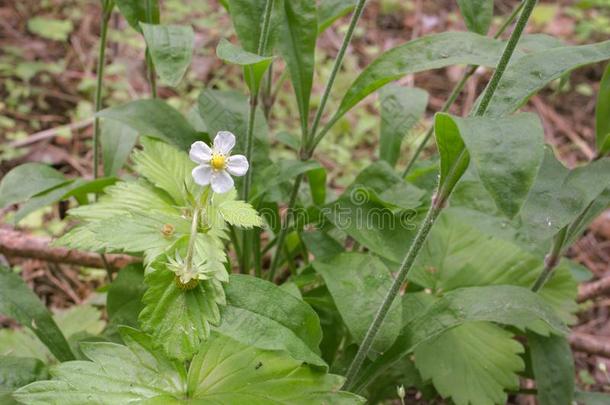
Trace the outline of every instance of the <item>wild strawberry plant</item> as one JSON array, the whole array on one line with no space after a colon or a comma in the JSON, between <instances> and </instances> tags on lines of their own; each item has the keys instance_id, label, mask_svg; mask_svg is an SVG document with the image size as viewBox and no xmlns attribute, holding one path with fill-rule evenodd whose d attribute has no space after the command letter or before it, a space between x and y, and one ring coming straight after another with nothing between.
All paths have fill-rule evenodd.
<instances>
[{"instance_id":1,"label":"wild strawberry plant","mask_svg":"<svg viewBox=\"0 0 610 405\"><path fill-rule=\"evenodd\" d=\"M142 259L110 276L106 307L108 322L104 330L88 328L89 333L67 333L12 271L1 271L0 311L28 328L1 339L0 377L3 399L25 404L336 403L374 403L406 397L407 389L417 389L427 398L443 397L458 405L505 404L509 394L519 392L521 378L534 379L540 404L567 404L587 396L574 390L574 362L566 339L576 306L576 265L562 256L589 224L610 202L610 135L610 76L607 69L600 87L596 117L597 159L574 169L565 168L545 142L542 122L536 114L518 111L533 94L580 66L610 60L610 41L572 47L551 36L524 34L537 1L523 0L492 37L488 36L493 16L493 0L458 0L469 32L446 32L414 39L385 52L366 67L342 96L332 90L356 27L367 4L366 0L222 0L238 38L221 38L215 53L222 61L242 67L246 92L204 88L193 110L186 116L155 96L157 81L176 87L191 63L194 35L191 26L162 25L158 1L102 0L101 37L94 141L94 180L70 179L40 163L21 165L5 176L0 186L0 206L20 204L15 221L46 204L73 198L77 204L69 213L74 227L56 241L56 245L103 254L122 252ZM378 90L381 101L379 159L356 176L354 182L336 198L327 187L327 171L316 160L316 148L349 111ZM116 8L144 38L152 98L102 109L103 69L109 18ZM454 65L468 66L404 170L397 167L405 134L422 118L428 99L426 91L392 84L402 76ZM316 46L318 35L348 12L352 17L320 100L312 103ZM294 153L294 160L276 159L272 138L276 94L288 76L300 116L293 117L301 136L280 138ZM471 114L462 118L447 112L479 65L493 71ZM418 161L419 155L434 134L439 157ZM46 345L25 356L16 342L36 339ZM327 114L327 102L340 95L339 109ZM125 164L134 174L118 177Z\"/></svg>"}]
</instances>

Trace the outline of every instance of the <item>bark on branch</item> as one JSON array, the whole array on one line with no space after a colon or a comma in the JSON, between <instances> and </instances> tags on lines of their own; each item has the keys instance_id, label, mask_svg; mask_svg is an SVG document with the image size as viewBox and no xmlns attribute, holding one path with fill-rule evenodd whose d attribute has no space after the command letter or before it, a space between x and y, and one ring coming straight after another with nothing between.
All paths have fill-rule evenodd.
<instances>
[{"instance_id":1,"label":"bark on branch","mask_svg":"<svg viewBox=\"0 0 610 405\"><path fill-rule=\"evenodd\" d=\"M597 355L610 358L610 341L607 337L591 335L577 332L573 332L569 337L569 342L574 350L587 353L593 355Z\"/></svg>"},{"instance_id":2,"label":"bark on branch","mask_svg":"<svg viewBox=\"0 0 610 405\"><path fill-rule=\"evenodd\" d=\"M603 294L610 293L610 275L599 280L585 284L581 285L579 288L579 292L577 300L580 303Z\"/></svg>"},{"instance_id":3,"label":"bark on branch","mask_svg":"<svg viewBox=\"0 0 610 405\"><path fill-rule=\"evenodd\" d=\"M97 253L74 250L58 247L49 247L51 240L48 238L32 236L17 231L5 229L0 229L0 253L10 257L32 258L55 263L60 263L97 268L106 268L101 255ZM141 262L141 258L120 254L106 254L105 258L109 268L112 270L117 270L129 264L134 263Z\"/></svg>"}]
</instances>

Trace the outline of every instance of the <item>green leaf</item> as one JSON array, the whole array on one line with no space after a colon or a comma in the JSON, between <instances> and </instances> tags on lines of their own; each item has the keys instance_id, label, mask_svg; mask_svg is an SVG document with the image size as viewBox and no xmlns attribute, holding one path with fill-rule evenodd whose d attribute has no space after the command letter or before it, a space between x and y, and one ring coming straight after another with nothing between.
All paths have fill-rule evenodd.
<instances>
[{"instance_id":1,"label":"green leaf","mask_svg":"<svg viewBox=\"0 0 610 405\"><path fill-rule=\"evenodd\" d=\"M188 383L189 396L204 403L231 404L245 403L255 405L274 404L299 405L330 403L335 404L357 404L364 403L364 399L350 393L338 391L344 381L342 377L325 373L308 367L293 359L283 352L267 351L248 346L221 335L214 335L211 339L205 342L200 351L194 358L189 370Z\"/></svg>"},{"instance_id":2,"label":"green leaf","mask_svg":"<svg viewBox=\"0 0 610 405\"><path fill-rule=\"evenodd\" d=\"M262 29L262 23L265 12L266 0L226 0L234 27L243 48L247 51L253 53L258 53L259 42ZM279 23L279 17L277 10L282 4L283 0L279 1L275 1L270 27L269 38L267 47L262 54L266 55L270 54L276 43Z\"/></svg>"},{"instance_id":3,"label":"green leaf","mask_svg":"<svg viewBox=\"0 0 610 405\"><path fill-rule=\"evenodd\" d=\"M456 405L483 404L504 404L507 400L507 389L514 390L519 388L519 377L516 373L524 370L524 363L520 355L524 350L521 344L508 332L497 326L484 322L469 322L461 325L446 332L441 335L422 344L415 351L415 364L424 379L431 379L436 389L443 398L451 398Z\"/></svg>"},{"instance_id":4,"label":"green leaf","mask_svg":"<svg viewBox=\"0 0 610 405\"><path fill-rule=\"evenodd\" d=\"M532 292L527 288L505 285L462 288L448 292L406 324L393 346L381 355L361 372L357 385L364 385L385 369L430 340L439 337L459 326L473 322L479 322L483 321L512 326L522 330L530 330L537 333L547 335L551 333L563 335L569 332L561 320L549 305L538 295Z\"/></svg>"},{"instance_id":5,"label":"green leaf","mask_svg":"<svg viewBox=\"0 0 610 405\"><path fill-rule=\"evenodd\" d=\"M379 258L369 254L351 253L342 253L331 258L319 259L313 262L314 269L321 274L344 321L356 342L361 343L376 313L393 281L391 273ZM373 348L378 352L382 352L392 345L400 331L402 314L399 302L395 301L389 311L386 319L373 344Z\"/></svg>"},{"instance_id":6,"label":"green leaf","mask_svg":"<svg viewBox=\"0 0 610 405\"><path fill-rule=\"evenodd\" d=\"M287 195L292 187L291 183L285 191L282 187L285 183L301 174L308 173L321 168L320 164L316 161L312 160L307 161L282 159L265 167L256 174L253 183L253 193L249 200L254 201L266 194L265 199L267 201L279 202L285 199L283 197L290 198Z\"/></svg>"},{"instance_id":7,"label":"green leaf","mask_svg":"<svg viewBox=\"0 0 610 405\"><path fill-rule=\"evenodd\" d=\"M263 280L249 276L233 275L226 286L227 306L222 309L221 313L222 323L216 329L223 334L245 344L251 345L261 349L286 351L295 359L314 365L326 368L326 364L319 356L319 351L318 347L322 337L322 333L318 317L311 307L299 299L273 284Z\"/></svg>"},{"instance_id":8,"label":"green leaf","mask_svg":"<svg viewBox=\"0 0 610 405\"><path fill-rule=\"evenodd\" d=\"M117 175L125 163L137 141L138 135L134 129L117 121L111 120L101 120L101 135L100 140L102 147L103 164L104 174L106 177Z\"/></svg>"},{"instance_id":9,"label":"green leaf","mask_svg":"<svg viewBox=\"0 0 610 405\"><path fill-rule=\"evenodd\" d=\"M144 22L154 24L159 24L160 17L158 0L114 0L120 11L131 27L141 33L141 29L139 23Z\"/></svg>"},{"instance_id":10,"label":"green leaf","mask_svg":"<svg viewBox=\"0 0 610 405\"><path fill-rule=\"evenodd\" d=\"M345 251L342 245L327 233L322 231L317 230L315 231L303 232L299 235L306 246L309 253L313 254L316 259L322 260L326 258L331 258Z\"/></svg>"},{"instance_id":11,"label":"green leaf","mask_svg":"<svg viewBox=\"0 0 610 405\"><path fill-rule=\"evenodd\" d=\"M0 207L5 207L11 204L22 202L38 194L58 186L67 181L63 174L54 169L49 166L39 163L26 163L15 168L8 172L2 179L0 183Z\"/></svg>"},{"instance_id":12,"label":"green leaf","mask_svg":"<svg viewBox=\"0 0 610 405\"><path fill-rule=\"evenodd\" d=\"M449 126L449 130L445 132L446 124L439 127L436 136L440 138L439 147L441 151L441 185L447 179L449 170L453 170L455 150L459 143L455 138L455 127L465 145L483 184L503 213L512 218L519 212L531 188L544 156L544 132L539 119L535 114L525 113L503 118L484 118L480 117L460 118L446 116L440 120L444 124L447 118L451 119L455 126ZM443 157L450 159L447 165L443 165ZM449 133L451 138L446 139Z\"/></svg>"},{"instance_id":13,"label":"green leaf","mask_svg":"<svg viewBox=\"0 0 610 405\"><path fill-rule=\"evenodd\" d=\"M536 381L537 395L537 400L540 405L568 405L573 404L575 371L571 348L565 337L553 335L547 337L538 335L532 333L528 333L528 340L534 376Z\"/></svg>"},{"instance_id":14,"label":"green leaf","mask_svg":"<svg viewBox=\"0 0 610 405\"><path fill-rule=\"evenodd\" d=\"M146 178L156 186L164 190L175 200L177 204L182 206L186 204L187 194L194 188L194 182L191 173L196 164L190 160L187 154L171 146L157 140L149 138L142 138L141 142L144 147L144 151L138 151L133 154L133 159L136 171Z\"/></svg>"},{"instance_id":15,"label":"green leaf","mask_svg":"<svg viewBox=\"0 0 610 405\"><path fill-rule=\"evenodd\" d=\"M394 168L401 153L401 146L404 136L420 121L424 114L428 101L428 93L423 90L415 88L407 88L396 85L387 85L381 89L380 93L381 103L381 124L379 152L380 159L387 161Z\"/></svg>"},{"instance_id":16,"label":"green leaf","mask_svg":"<svg viewBox=\"0 0 610 405\"><path fill-rule=\"evenodd\" d=\"M175 87L179 84L191 63L194 44L194 32L191 26L148 24L140 22L140 25L156 70L162 82L169 86Z\"/></svg>"},{"instance_id":17,"label":"green leaf","mask_svg":"<svg viewBox=\"0 0 610 405\"><path fill-rule=\"evenodd\" d=\"M192 289L182 289L176 281L176 275L162 263L150 265L154 270L145 276L145 280L148 288L143 297L144 308L139 316L140 326L162 344L164 349L169 356L181 360L189 360L198 349L201 342L209 336L211 325L216 325L220 323L220 314L219 305L224 305L225 297L222 285L216 280L198 280Z\"/></svg>"},{"instance_id":18,"label":"green leaf","mask_svg":"<svg viewBox=\"0 0 610 405\"><path fill-rule=\"evenodd\" d=\"M310 170L306 172L312 198L314 204L319 205L323 205L326 201L326 187L327 173L325 168L321 167L316 169Z\"/></svg>"},{"instance_id":19,"label":"green leaf","mask_svg":"<svg viewBox=\"0 0 610 405\"><path fill-rule=\"evenodd\" d=\"M0 402L5 405L9 405L18 404L14 400L11 395L13 391L34 381L41 380L48 378L48 372L47 368L40 360L32 358L8 356L0 356Z\"/></svg>"},{"instance_id":20,"label":"green leaf","mask_svg":"<svg viewBox=\"0 0 610 405\"><path fill-rule=\"evenodd\" d=\"M54 318L59 328L65 336L69 338L83 332L93 335L99 334L105 326L105 322L101 318L101 311L90 305L82 304L84 305L76 305L66 310L59 312L54 315Z\"/></svg>"},{"instance_id":21,"label":"green leaf","mask_svg":"<svg viewBox=\"0 0 610 405\"><path fill-rule=\"evenodd\" d=\"M579 67L605 60L610 59L610 40L600 43L588 45L558 47L527 55L511 63L502 77L486 111L486 116L501 116L511 113L523 105L528 99L532 95L552 81Z\"/></svg>"},{"instance_id":22,"label":"green leaf","mask_svg":"<svg viewBox=\"0 0 610 405\"><path fill-rule=\"evenodd\" d=\"M257 211L253 208L251 204L241 200L236 200L236 193L235 190L224 194L221 201L214 205L223 219L225 221L232 225L244 228L248 228L259 227L263 225L262 220Z\"/></svg>"},{"instance_id":23,"label":"green leaf","mask_svg":"<svg viewBox=\"0 0 610 405\"><path fill-rule=\"evenodd\" d=\"M63 20L41 17L34 17L27 20L27 27L28 31L43 38L44 38L56 41L67 41L71 32L73 31L74 27L71 20Z\"/></svg>"},{"instance_id":24,"label":"green leaf","mask_svg":"<svg viewBox=\"0 0 610 405\"><path fill-rule=\"evenodd\" d=\"M606 68L605 72L600 83L600 87L597 100L596 111L596 143L599 155L606 155L610 150L610 63Z\"/></svg>"},{"instance_id":25,"label":"green leaf","mask_svg":"<svg viewBox=\"0 0 610 405\"><path fill-rule=\"evenodd\" d=\"M32 330L36 335L48 348L58 360L63 361L74 359L74 355L71 350L64 336L46 308L40 301L36 295L28 288L19 276L8 269L0 267L0 313L15 319L23 326Z\"/></svg>"},{"instance_id":26,"label":"green leaf","mask_svg":"<svg viewBox=\"0 0 610 405\"><path fill-rule=\"evenodd\" d=\"M490 27L493 17L493 9L494 7L493 0L457 0L458 4L465 21L468 30L482 35L486 35Z\"/></svg>"},{"instance_id":27,"label":"green leaf","mask_svg":"<svg viewBox=\"0 0 610 405\"><path fill-rule=\"evenodd\" d=\"M470 156L466 149L456 121L450 115L440 113L435 115L434 130L435 136L440 158L440 178L439 183L447 190L453 190L456 185L468 168L470 161Z\"/></svg>"},{"instance_id":28,"label":"green leaf","mask_svg":"<svg viewBox=\"0 0 610 405\"><path fill-rule=\"evenodd\" d=\"M610 395L605 393L597 392L589 392L577 391L575 394L575 399L580 403L584 405L606 405L610 399Z\"/></svg>"},{"instance_id":29,"label":"green leaf","mask_svg":"<svg viewBox=\"0 0 610 405\"><path fill-rule=\"evenodd\" d=\"M278 43L279 52L286 62L295 94L300 114L302 133L307 134L310 98L313 82L316 42L318 31L317 11L316 2L309 0L283 0L279 8L280 21Z\"/></svg>"},{"instance_id":30,"label":"green leaf","mask_svg":"<svg viewBox=\"0 0 610 405\"><path fill-rule=\"evenodd\" d=\"M17 400L25 404L63 404L67 405L132 403L162 395L179 397L185 393L186 372L181 364L168 360L155 346L151 338L138 331L125 327L120 331L127 346L107 342L81 343L81 349L91 361L71 361L60 364L52 372L53 380L35 382L18 390L14 395Z\"/></svg>"},{"instance_id":31,"label":"green leaf","mask_svg":"<svg viewBox=\"0 0 610 405\"><path fill-rule=\"evenodd\" d=\"M110 332L114 333L119 325L124 325L134 327L138 327L138 316L143 308L142 299L147 286L144 283L144 277L143 270L141 265L130 265L120 270L117 276L109 286L107 294L107 310Z\"/></svg>"},{"instance_id":32,"label":"green leaf","mask_svg":"<svg viewBox=\"0 0 610 405\"><path fill-rule=\"evenodd\" d=\"M173 144L186 151L195 141L202 140L202 136L194 130L185 118L175 109L163 101L155 99L153 100L139 100L130 102L119 106L108 108L97 113L97 117L118 121L134 129L141 135L152 136Z\"/></svg>"},{"instance_id":33,"label":"green leaf","mask_svg":"<svg viewBox=\"0 0 610 405\"><path fill-rule=\"evenodd\" d=\"M513 242L498 237L496 231L492 236L482 231L466 217L457 212L449 210L442 214L437 220L409 276L409 280L438 294L464 287L494 285L513 285L530 288L542 270L543 266L543 255L530 253ZM554 277L547 283L539 295L558 312L565 321L570 321L576 309L575 300L577 293L577 284L573 279L567 266L561 264L556 270Z\"/></svg>"},{"instance_id":34,"label":"green leaf","mask_svg":"<svg viewBox=\"0 0 610 405\"><path fill-rule=\"evenodd\" d=\"M465 32L446 32L416 39L392 49L383 54L371 63L358 77L352 84L342 100L338 110L333 117L333 121L338 119L367 96L385 85L406 75L428 70L459 64L481 65L492 67L496 65L504 47L503 42L473 33Z\"/></svg>"},{"instance_id":35,"label":"green leaf","mask_svg":"<svg viewBox=\"0 0 610 405\"><path fill-rule=\"evenodd\" d=\"M331 26L335 21L344 16L354 9L358 0L320 0L318 7L318 31L321 33Z\"/></svg>"},{"instance_id":36,"label":"green leaf","mask_svg":"<svg viewBox=\"0 0 610 405\"><path fill-rule=\"evenodd\" d=\"M83 343L83 350L92 361L74 361L60 364L55 370L53 380L35 382L16 391L15 398L23 404L64 404L68 405L141 403L154 404L185 404L206 403L227 404L246 403L256 405L273 404L308 404L313 403L362 404L365 400L351 393L337 391L343 382L343 378L310 368L293 359L283 352L267 351L244 345L227 337L215 333L200 349L199 354L193 359L187 375L183 365L170 360L159 351L151 337L133 329L122 328L121 333L127 346L110 343Z\"/></svg>"},{"instance_id":37,"label":"green leaf","mask_svg":"<svg viewBox=\"0 0 610 405\"><path fill-rule=\"evenodd\" d=\"M230 63L243 66L245 78L251 93L257 95L260 83L263 76L273 61L273 57L265 57L246 51L240 47L231 43L222 37L216 49L217 56L224 61Z\"/></svg>"},{"instance_id":38,"label":"green leaf","mask_svg":"<svg viewBox=\"0 0 610 405\"><path fill-rule=\"evenodd\" d=\"M552 151L547 149L543 163L526 202L522 210L522 217L527 230L536 240L545 240L550 238L580 215L590 203L596 199L610 184L610 159L601 159L587 165L571 170L564 167L555 157Z\"/></svg>"}]
</instances>

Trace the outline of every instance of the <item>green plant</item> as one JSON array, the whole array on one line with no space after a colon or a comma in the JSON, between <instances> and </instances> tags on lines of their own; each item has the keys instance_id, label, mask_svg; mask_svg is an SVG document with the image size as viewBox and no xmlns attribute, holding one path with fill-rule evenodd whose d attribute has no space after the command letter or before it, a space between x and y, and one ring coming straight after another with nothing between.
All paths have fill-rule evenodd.
<instances>
[{"instance_id":1,"label":"green plant","mask_svg":"<svg viewBox=\"0 0 610 405\"><path fill-rule=\"evenodd\" d=\"M121 252L141 258L142 264L127 266L113 279L110 268L107 301L108 323L101 333L67 334L17 276L6 268L0 272L0 311L29 328L49 350L19 363L13 356L0 358L3 395L25 404L50 403L362 403L405 398L405 386L448 398L458 405L505 403L509 392L519 392L519 376L534 379L541 404L572 403L575 394L573 361L566 337L574 315L577 286L564 252L610 202L610 162L607 158L608 74L602 79L596 119L598 159L571 171L563 166L544 142L543 128L536 114L516 112L533 94L577 67L610 59L610 42L569 47L548 36L523 34L537 1L523 0L491 38L487 36L493 16L493 1L458 1L470 32L447 32L415 39L379 55L352 83L334 113L327 118L326 109L354 32L367 4L366 0L224 0L240 45L223 38L215 49L219 60L242 67L248 95L209 88L202 90L196 105L197 125L156 96L156 79L175 87L190 64L194 38L191 27L162 25L157 1L103 1L103 21L96 97L95 162L101 154L105 176L117 176L129 157L137 179L99 178L96 162L94 180L70 179L43 164L21 165L5 176L0 185L0 207L23 202L15 219L53 202L74 197L78 205L68 212L77 225L57 240L56 245L105 254ZM343 193L335 199L328 190L326 169L315 160L317 147L341 118L377 89L381 95L380 159L360 172ZM152 98L100 110L107 22L115 3L132 28L143 34ZM404 136L424 114L427 92L391 84L402 76L457 64L468 66L405 170L395 170ZM352 16L315 113L311 108L316 42L320 33L349 10ZM277 89L287 77L292 83L301 137L278 136L294 153L294 159L273 159L271 112L276 109ZM468 118L446 113L478 66L494 68L494 73ZM440 164L421 165L414 162L433 133L438 147ZM131 152L137 135L142 148ZM509 39L499 39L512 26Z\"/></svg>"}]
</instances>

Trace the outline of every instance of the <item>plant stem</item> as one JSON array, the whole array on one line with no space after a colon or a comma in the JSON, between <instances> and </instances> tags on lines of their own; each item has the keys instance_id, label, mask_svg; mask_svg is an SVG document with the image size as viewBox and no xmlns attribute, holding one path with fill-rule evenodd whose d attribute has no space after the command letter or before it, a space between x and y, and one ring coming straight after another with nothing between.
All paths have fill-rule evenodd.
<instances>
[{"instance_id":1,"label":"plant stem","mask_svg":"<svg viewBox=\"0 0 610 405\"><path fill-rule=\"evenodd\" d=\"M450 95L439 112L447 112L454 103L463 90L463 89L468 81L475 73L479 66L477 65L472 65L468 67L460 80L453 89ZM428 130L424 138L420 143L407 165L402 174L403 178L407 176L414 164L434 133L434 128L432 124ZM523 7L525 3L521 2L503 23L494 36L494 39L499 38L506 30L514 20Z\"/></svg>"},{"instance_id":2,"label":"plant stem","mask_svg":"<svg viewBox=\"0 0 610 405\"><path fill-rule=\"evenodd\" d=\"M532 291L536 292L540 291L547 281L548 281L561 258L568 231L568 226L566 226L558 233L554 239L553 245L549 254L545 257L543 269L532 287Z\"/></svg>"},{"instance_id":3,"label":"plant stem","mask_svg":"<svg viewBox=\"0 0 610 405\"><path fill-rule=\"evenodd\" d=\"M112 9L109 5L109 0L103 1L100 40L97 68L97 80L95 94L95 113L99 112L102 108L102 89L104 73L106 49L107 45L107 36L110 17ZM99 148L100 144L100 134L101 130L100 123L100 119L96 117L94 121L93 148L93 178L97 179L99 175L99 164L100 152Z\"/></svg>"},{"instance_id":4,"label":"plant stem","mask_svg":"<svg viewBox=\"0 0 610 405\"><path fill-rule=\"evenodd\" d=\"M320 123L324 110L337 75L340 69L345 55L351 41L358 22L361 17L367 0L359 0L353 13L351 21L337 56L318 108L310 132L311 140L316 140L315 135ZM270 269L269 276L269 280L273 281L279 262L279 258L283 251L286 235L289 225L288 223L291 219L291 213L294 209L299 190L304 177L301 173L295 180L287 211L288 211L284 225L281 229L277 239L277 245ZM310 137L305 131L302 135L301 150L298 157L303 161L309 160L317 144L309 145L310 141Z\"/></svg>"},{"instance_id":5,"label":"plant stem","mask_svg":"<svg viewBox=\"0 0 610 405\"><path fill-rule=\"evenodd\" d=\"M304 177L304 174L299 174L296 178L290 198L286 218L280 230L277 240L277 244L275 254L273 257L268 277L269 281L273 282L279 263L279 259L284 250L283 248L286 236L292 219L292 215L302 181Z\"/></svg>"},{"instance_id":6,"label":"plant stem","mask_svg":"<svg viewBox=\"0 0 610 405\"><path fill-rule=\"evenodd\" d=\"M364 8L366 4L366 0L359 0L353 14L347 31L341 46L337 55L329 78L324 91L311 128L311 132L312 139L316 135L322 116L337 75L342 63L354 33L356 27L363 13ZM306 148L308 140L304 144Z\"/></svg>"},{"instance_id":7,"label":"plant stem","mask_svg":"<svg viewBox=\"0 0 610 405\"><path fill-rule=\"evenodd\" d=\"M413 242L401 264L396 278L386 295L373 320L347 372L345 385L343 389L348 390L352 389L357 375L386 317L390 307L404 282L407 278L408 274L436 219L443 209L452 189L439 184L439 190ZM482 116L485 112L501 78L504 73L512 55L528 21L537 0L524 0L524 6L523 11L518 20L515 28L504 50L497 67L484 92L481 103L475 113L476 116ZM464 148L453 167L459 167L463 160L467 158L467 153ZM457 179L446 179L444 184L455 184ZM455 169L449 176L456 176Z\"/></svg>"},{"instance_id":8,"label":"plant stem","mask_svg":"<svg viewBox=\"0 0 610 405\"><path fill-rule=\"evenodd\" d=\"M151 98L157 98L157 92L156 73L153 61L148 47L147 45L145 58L147 67L148 75L151 91ZM153 24L152 9L152 5L151 0L146 0L146 19L149 24Z\"/></svg>"}]
</instances>

